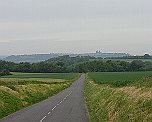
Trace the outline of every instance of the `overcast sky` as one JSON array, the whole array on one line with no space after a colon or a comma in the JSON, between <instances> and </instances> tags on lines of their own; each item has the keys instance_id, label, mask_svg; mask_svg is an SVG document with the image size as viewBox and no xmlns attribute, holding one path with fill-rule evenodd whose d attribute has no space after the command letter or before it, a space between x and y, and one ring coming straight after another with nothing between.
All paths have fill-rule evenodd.
<instances>
[{"instance_id":1,"label":"overcast sky","mask_svg":"<svg viewBox=\"0 0 152 122\"><path fill-rule=\"evenodd\" d=\"M57 52L70 53L74 53L95 52L96 50L100 50L103 52L125 52L133 54L141 54L148 53L152 54L152 0L0 0L0 55L21 54L46 53Z\"/></svg>"}]
</instances>

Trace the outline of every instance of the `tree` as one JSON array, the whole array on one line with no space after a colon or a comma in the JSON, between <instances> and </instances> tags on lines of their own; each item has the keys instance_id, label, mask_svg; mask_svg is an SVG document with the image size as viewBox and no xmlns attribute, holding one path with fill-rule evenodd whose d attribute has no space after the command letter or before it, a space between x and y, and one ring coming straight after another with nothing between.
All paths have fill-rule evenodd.
<instances>
[{"instance_id":1,"label":"tree","mask_svg":"<svg viewBox=\"0 0 152 122\"><path fill-rule=\"evenodd\" d=\"M131 62L130 66L130 70L133 71L139 71L143 70L144 66L144 62L140 60L135 60Z\"/></svg>"},{"instance_id":2,"label":"tree","mask_svg":"<svg viewBox=\"0 0 152 122\"><path fill-rule=\"evenodd\" d=\"M11 74L8 70L4 69L0 72L0 76L11 75Z\"/></svg>"},{"instance_id":3,"label":"tree","mask_svg":"<svg viewBox=\"0 0 152 122\"><path fill-rule=\"evenodd\" d=\"M144 59L150 59L152 57L148 54L145 54L144 57Z\"/></svg>"}]
</instances>

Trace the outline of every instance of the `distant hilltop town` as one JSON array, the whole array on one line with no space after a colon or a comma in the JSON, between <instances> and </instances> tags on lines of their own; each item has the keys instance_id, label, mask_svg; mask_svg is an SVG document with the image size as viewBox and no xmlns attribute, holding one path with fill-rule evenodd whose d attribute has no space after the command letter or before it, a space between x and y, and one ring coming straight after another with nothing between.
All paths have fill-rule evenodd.
<instances>
[{"instance_id":1,"label":"distant hilltop town","mask_svg":"<svg viewBox=\"0 0 152 122\"><path fill-rule=\"evenodd\" d=\"M97 49L96 53L101 53L100 49L99 52Z\"/></svg>"},{"instance_id":2,"label":"distant hilltop town","mask_svg":"<svg viewBox=\"0 0 152 122\"><path fill-rule=\"evenodd\" d=\"M107 58L110 57L108 58L117 57L123 57L130 56L130 54L126 53L106 53L102 52L99 50L100 51L96 51L96 53L92 53L80 54L82 56L89 56L97 58Z\"/></svg>"},{"instance_id":3,"label":"distant hilltop town","mask_svg":"<svg viewBox=\"0 0 152 122\"><path fill-rule=\"evenodd\" d=\"M9 61L17 63L22 62L31 62L29 63L39 62L47 60L51 58L54 58L65 55L68 55L72 57L81 56L88 56L92 57L99 58L118 57L130 56L130 54L124 53L104 53L100 51L96 51L95 53L91 53L77 54L73 54L57 53L44 54L40 54L24 55L12 55L4 58L1 60Z\"/></svg>"}]
</instances>

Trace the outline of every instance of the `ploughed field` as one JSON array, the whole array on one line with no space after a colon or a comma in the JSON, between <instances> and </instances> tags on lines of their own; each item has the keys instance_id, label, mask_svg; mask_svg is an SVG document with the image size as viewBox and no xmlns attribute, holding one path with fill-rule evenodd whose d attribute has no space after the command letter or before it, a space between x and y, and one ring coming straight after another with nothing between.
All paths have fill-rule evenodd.
<instances>
[{"instance_id":1,"label":"ploughed field","mask_svg":"<svg viewBox=\"0 0 152 122\"><path fill-rule=\"evenodd\" d=\"M16 111L33 104L41 101L49 97L58 93L64 89L68 87L80 76L79 74L71 73L13 73L13 75L2 77L0 77L0 118L4 117Z\"/></svg>"},{"instance_id":2,"label":"ploughed field","mask_svg":"<svg viewBox=\"0 0 152 122\"><path fill-rule=\"evenodd\" d=\"M86 84L85 89L86 100L90 116L92 122L141 122L145 121L146 122L151 122L152 120L152 72L105 72L101 73L88 73L87 76Z\"/></svg>"}]
</instances>

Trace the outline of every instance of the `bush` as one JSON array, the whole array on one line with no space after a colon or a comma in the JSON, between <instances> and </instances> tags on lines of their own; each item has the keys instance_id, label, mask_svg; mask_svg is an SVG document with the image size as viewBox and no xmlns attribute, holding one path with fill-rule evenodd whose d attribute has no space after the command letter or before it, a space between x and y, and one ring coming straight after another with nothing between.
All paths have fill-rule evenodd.
<instances>
[{"instance_id":1,"label":"bush","mask_svg":"<svg viewBox=\"0 0 152 122\"><path fill-rule=\"evenodd\" d=\"M5 69L0 72L0 76L12 75L11 74L8 70L7 70Z\"/></svg>"}]
</instances>

